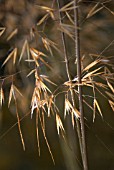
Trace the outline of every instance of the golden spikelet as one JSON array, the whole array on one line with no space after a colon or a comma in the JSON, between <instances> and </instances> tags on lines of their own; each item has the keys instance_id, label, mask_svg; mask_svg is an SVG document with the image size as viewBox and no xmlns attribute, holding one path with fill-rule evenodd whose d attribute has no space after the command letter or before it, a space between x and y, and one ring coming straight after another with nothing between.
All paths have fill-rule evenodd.
<instances>
[{"instance_id":1,"label":"golden spikelet","mask_svg":"<svg viewBox=\"0 0 114 170\"><path fill-rule=\"evenodd\" d=\"M0 93L0 101L1 107L3 105L4 101L4 93L2 88L1 86Z\"/></svg>"},{"instance_id":2,"label":"golden spikelet","mask_svg":"<svg viewBox=\"0 0 114 170\"><path fill-rule=\"evenodd\" d=\"M57 113L56 116L56 124L58 135L60 135L60 130L62 134L64 131L65 133L65 130L63 126L63 124L59 115Z\"/></svg>"}]
</instances>

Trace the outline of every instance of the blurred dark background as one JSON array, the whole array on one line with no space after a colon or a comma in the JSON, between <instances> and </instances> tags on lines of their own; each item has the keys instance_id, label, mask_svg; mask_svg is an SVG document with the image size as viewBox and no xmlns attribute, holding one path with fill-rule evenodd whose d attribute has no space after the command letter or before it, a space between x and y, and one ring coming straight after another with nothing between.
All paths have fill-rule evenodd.
<instances>
[{"instance_id":1,"label":"blurred dark background","mask_svg":"<svg viewBox=\"0 0 114 170\"><path fill-rule=\"evenodd\" d=\"M76 128L72 128L71 120L70 116L67 116L63 123L66 130L67 141L65 141L57 135L55 117L51 116L50 118L45 117L47 138L51 148L55 161L55 166L53 163L44 138L42 132L40 125L39 127L41 155L40 158L38 154L35 119L35 113L31 119L29 111L30 109L30 101L34 86L34 77L25 78L33 67L33 65L28 66L27 62L23 61L28 58L26 53L19 64L12 66L12 61L9 61L6 66L1 67L0 76L5 76L20 71L23 71L15 77L14 81L21 90L24 96L23 100L19 100L19 114L22 119L21 124L22 131L25 142L26 151L23 150L17 124L17 120L14 109L13 102L9 110L7 104L9 90L11 83L11 78L10 78L4 82L3 90L6 91L5 94L6 102L0 110L0 169L3 170L66 170L82 170L77 138ZM12 0L0 0L0 28L6 27L4 34L0 38L0 65L2 65L11 50L17 47L18 49L18 60L25 41L26 39L31 47L36 48L47 54L50 57L47 60L54 70L53 72L48 68L43 65L41 69L42 74L48 75L52 81L60 85L67 80L67 75L66 75L64 59L60 33L57 29L58 27L58 15L55 11L55 19L53 22L52 18L48 18L45 23L38 27L37 26L38 21L45 15L46 11L38 7L39 5L46 6L50 8L52 7L52 0L22 0L18 1ZM114 170L114 114L106 99L99 95L98 94L99 104L101 107L103 115L103 120L99 114L96 114L95 122L92 121L92 111L87 107L85 107L86 118L87 120L86 131L88 158L90 170ZM81 41L81 55L85 57L83 62L84 68L91 61L90 54L100 54L111 42L114 38L114 13L110 13L114 10L114 1L109 1L103 9L88 19L87 15L97 2L102 3L106 1L86 1L82 0L80 3L80 23L81 31L80 29ZM75 75L76 69L73 64L75 60L74 57L74 49L73 51L74 43L69 37L67 37L68 52L72 76L73 78ZM52 46L53 55L46 51L41 41L41 36L46 37L58 44L57 46L60 52L56 51ZM112 67L114 60L114 43L104 51L103 55L112 56L110 62ZM60 109L60 112L63 113L64 97L63 95L59 95L57 104ZM70 2L70 0L62 0L64 5ZM12 37L11 35L14 30L18 30ZM68 13L73 17L73 10ZM54 8L57 9L57 4L54 2ZM68 20L65 16L65 22L68 23ZM86 92L91 95L89 89ZM51 85L50 88L55 89ZM92 100L88 102L92 104ZM1 84L3 82L1 77ZM31 34L33 35L31 39ZM99 3L99 7L101 7ZM62 119L63 115L61 115Z\"/></svg>"}]
</instances>

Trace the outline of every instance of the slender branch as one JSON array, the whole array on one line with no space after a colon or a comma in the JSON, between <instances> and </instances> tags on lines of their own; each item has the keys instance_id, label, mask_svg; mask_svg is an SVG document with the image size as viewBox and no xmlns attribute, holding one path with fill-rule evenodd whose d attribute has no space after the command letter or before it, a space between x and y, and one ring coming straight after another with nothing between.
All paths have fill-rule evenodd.
<instances>
[{"instance_id":1,"label":"slender branch","mask_svg":"<svg viewBox=\"0 0 114 170\"><path fill-rule=\"evenodd\" d=\"M81 63L80 48L80 41L79 28L78 30L79 26L79 23L78 8L76 8L77 4L78 4L77 0L74 0L74 14L75 30L75 53L77 64L77 70L78 84L81 84ZM88 170L87 154L86 145L85 133L84 118L83 103L82 90L82 86L79 85L78 87L79 95L79 102L80 118L81 129L82 141L82 154L83 164L84 170Z\"/></svg>"},{"instance_id":2,"label":"slender branch","mask_svg":"<svg viewBox=\"0 0 114 170\"><path fill-rule=\"evenodd\" d=\"M67 50L66 43L65 36L64 32L61 32L62 41L64 50L64 56L65 54L64 58L65 56L66 69L68 78L71 82L71 77L69 68L69 64L67 51L66 48ZM62 0L57 0L59 11L59 16L60 24L64 23L63 22L63 18L62 20L63 16L61 11L60 13L60 8L62 7L60 1Z\"/></svg>"},{"instance_id":3,"label":"slender branch","mask_svg":"<svg viewBox=\"0 0 114 170\"><path fill-rule=\"evenodd\" d=\"M66 70L68 78L69 82L70 81L72 80L69 67L69 63L67 51L66 42L65 36L64 32L61 32L62 41L64 50L64 56L65 54L64 58L65 56ZM81 138L80 125L78 120L76 119L77 132L79 141L80 149L82 155L82 145ZM63 22L63 18L62 20L63 16L62 12L60 12L60 9L62 6L60 2L61 2L61 0L57 0L58 7L59 11L59 16L60 24L64 23ZM71 87L71 95L72 101L74 108L76 108L75 95L73 90L71 86L70 89Z\"/></svg>"}]
</instances>

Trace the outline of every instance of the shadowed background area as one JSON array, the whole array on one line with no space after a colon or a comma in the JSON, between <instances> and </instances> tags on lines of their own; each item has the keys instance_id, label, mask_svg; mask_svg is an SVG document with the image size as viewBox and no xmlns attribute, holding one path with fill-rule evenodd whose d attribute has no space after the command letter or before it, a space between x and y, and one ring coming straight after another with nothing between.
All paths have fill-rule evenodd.
<instances>
[{"instance_id":1,"label":"shadowed background area","mask_svg":"<svg viewBox=\"0 0 114 170\"><path fill-rule=\"evenodd\" d=\"M0 170L37 170L35 169L43 170L75 170L73 169L82 170L82 164L79 149L79 144L78 144L76 127L72 127L71 117L69 114L64 120L64 94L57 95L57 105L59 109L65 130L66 140L65 140L57 134L55 114L49 117L45 114L45 122L46 136L55 160L55 166L53 163L40 124L39 125L39 133L41 153L39 158L38 152L38 148L36 132L36 113L33 114L33 118L30 116L31 100L35 84L35 79L33 75L26 77L34 67L33 63L28 64L27 60L29 60L29 51L23 52L25 44L28 44L28 47L37 49L47 55L47 56L43 58L47 64L51 65L51 68L40 61L40 73L46 75L55 83L60 87L60 93L63 89L65 91L66 87L62 86L64 82L68 81L65 66L61 36L61 31L66 31L67 48L68 52L71 74L73 79L76 75L76 64L74 64L75 59L73 35L74 31L73 23L70 28L69 14L73 20L73 10L68 11L68 14L64 13L64 25L59 25L59 18L57 8L56 0L22 0L18 1L12 0L0 0L0 32L5 28L4 32L0 37L0 74L1 78L0 81L5 93L5 102L0 109ZM114 68L114 42L113 44L114 36L114 2L113 0L106 3L104 0L100 1L93 1L95 0L85 1L83 0L79 2L80 26L81 52L83 67L85 67L93 61L97 55L101 54L106 57L101 60L104 65L108 66L112 73ZM97 113L93 124L93 111L86 106L84 107L86 120L86 132L87 146L89 166L91 170L114 170L114 114L107 100L101 94L96 94L98 99L101 110L102 110L103 118ZM25 152L23 149L18 128L14 102L12 100L9 109L8 104L9 93L12 81L12 73L13 75L13 82L20 90L24 97L18 100L18 110L21 121L21 127L23 136L25 143ZM11 58L5 66L3 64L7 57L17 47L17 61L21 60L14 65L13 66ZM87 101L90 105L93 105L92 94L93 91L88 88L83 89L85 95L91 96ZM47 11L40 6L44 6L55 9L54 13L50 14L43 23L42 18L46 15ZM47 86L53 91L57 88L47 82ZM101 9L91 16L92 12L91 9ZM63 5L72 2L69 0L62 0ZM47 46L43 44L42 37L49 43ZM5 78L8 74L9 78Z\"/></svg>"}]
</instances>

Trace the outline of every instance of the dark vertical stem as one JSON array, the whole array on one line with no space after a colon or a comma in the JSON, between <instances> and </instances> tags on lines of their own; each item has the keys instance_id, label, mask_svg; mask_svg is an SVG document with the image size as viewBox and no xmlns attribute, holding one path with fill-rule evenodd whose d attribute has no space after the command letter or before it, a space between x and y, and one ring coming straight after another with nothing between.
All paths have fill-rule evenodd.
<instances>
[{"instance_id":1,"label":"dark vertical stem","mask_svg":"<svg viewBox=\"0 0 114 170\"><path fill-rule=\"evenodd\" d=\"M64 32L61 32L62 41L63 45L65 58L66 68L67 74L69 81L71 81L71 77L69 68L69 64L67 51L66 48L67 50L66 43L65 36ZM63 18L62 20L63 17L62 12L59 11L59 16L60 24L64 23L63 22ZM60 2L62 0L57 0L57 2L59 10L60 10L60 9L62 6Z\"/></svg>"},{"instance_id":2,"label":"dark vertical stem","mask_svg":"<svg viewBox=\"0 0 114 170\"><path fill-rule=\"evenodd\" d=\"M78 84L79 99L79 103L80 117L81 130L82 144L82 154L83 164L84 170L88 170L87 154L86 146L85 133L84 118L83 104L82 89L81 82L82 84L81 79L81 63L80 48L80 41L79 28L78 30L79 26L79 23L78 8L75 7L79 5L78 4L77 0L74 0L74 14L75 30L75 53L77 65L77 72L78 82L79 86Z\"/></svg>"},{"instance_id":3,"label":"dark vertical stem","mask_svg":"<svg viewBox=\"0 0 114 170\"><path fill-rule=\"evenodd\" d=\"M65 60L66 66L66 70L69 81L73 80L71 78L71 76L69 66L68 56L67 52L66 41L64 32L61 32L62 41L64 50ZM80 149L82 155L82 147L81 138L80 125L78 120L76 119L77 132L78 136ZM72 86L71 89L71 95L72 101L74 108L76 108L75 95L73 89L72 91ZM62 20L63 16L62 12L59 11L59 16L60 24L64 23L63 22L63 18ZM60 10L62 6L61 4L61 0L57 0L58 8Z\"/></svg>"}]
</instances>

